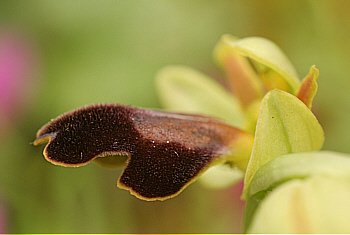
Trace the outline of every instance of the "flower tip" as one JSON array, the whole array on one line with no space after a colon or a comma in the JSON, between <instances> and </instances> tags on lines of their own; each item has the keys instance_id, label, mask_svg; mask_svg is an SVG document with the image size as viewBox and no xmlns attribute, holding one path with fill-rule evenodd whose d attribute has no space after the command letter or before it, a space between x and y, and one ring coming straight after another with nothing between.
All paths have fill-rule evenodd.
<instances>
[{"instance_id":1,"label":"flower tip","mask_svg":"<svg viewBox=\"0 0 350 235\"><path fill-rule=\"evenodd\" d=\"M239 39L229 34L225 34L223 35L222 35L219 41L214 48L213 53L213 58L215 63L220 67L224 69L225 67L225 61L228 54L233 53L234 53L233 47L234 43Z\"/></svg>"},{"instance_id":2,"label":"flower tip","mask_svg":"<svg viewBox=\"0 0 350 235\"><path fill-rule=\"evenodd\" d=\"M312 65L307 76L304 78L302 82L299 90L297 96L309 109L311 109L313 100L317 92L318 88L317 80L319 76L319 71L316 67L315 65Z\"/></svg>"}]
</instances>

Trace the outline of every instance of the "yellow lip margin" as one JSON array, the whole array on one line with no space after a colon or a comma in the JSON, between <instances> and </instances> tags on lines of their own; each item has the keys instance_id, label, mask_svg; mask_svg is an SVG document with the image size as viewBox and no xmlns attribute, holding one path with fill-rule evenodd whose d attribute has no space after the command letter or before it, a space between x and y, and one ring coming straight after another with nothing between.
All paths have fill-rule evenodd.
<instances>
[{"instance_id":1,"label":"yellow lip margin","mask_svg":"<svg viewBox=\"0 0 350 235\"><path fill-rule=\"evenodd\" d=\"M35 139L33 143L35 146L48 142L43 151L44 158L49 162L55 165L57 165L67 167L78 167L83 166L87 164L94 159L94 158L87 162L86 162L79 164L67 164L55 161L48 157L47 149L52 140L54 139L57 133L55 132L53 133L45 134L41 136L40 136L36 139ZM39 130L38 134L40 132Z\"/></svg>"}]
</instances>

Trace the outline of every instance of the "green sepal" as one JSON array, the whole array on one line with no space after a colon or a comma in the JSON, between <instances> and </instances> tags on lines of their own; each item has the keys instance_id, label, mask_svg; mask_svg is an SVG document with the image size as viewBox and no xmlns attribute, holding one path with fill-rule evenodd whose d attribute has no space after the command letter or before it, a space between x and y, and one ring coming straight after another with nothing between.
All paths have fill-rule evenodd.
<instances>
[{"instance_id":1,"label":"green sepal","mask_svg":"<svg viewBox=\"0 0 350 235\"><path fill-rule=\"evenodd\" d=\"M316 118L307 106L296 97L286 92L278 90L273 90L266 94L262 101L256 128L255 137L252 153L247 168L245 176L242 198L246 198L249 186L253 176L259 168L276 157L290 153L305 152L318 150L322 147L324 139L324 134L322 128Z\"/></svg>"},{"instance_id":2,"label":"green sepal","mask_svg":"<svg viewBox=\"0 0 350 235\"><path fill-rule=\"evenodd\" d=\"M289 181L293 185L295 184L302 185L304 180L312 179L316 177L321 177L325 179L332 179L334 185L344 182L346 185L350 185L350 155L327 151L317 151L315 152L310 152L289 154L278 157L264 165L257 171L252 180L249 189L245 212L245 218L244 231L247 232L250 227L251 222L257 218L256 211L260 203L264 203L265 197L269 195L270 192L276 195L275 191L284 190L284 188L289 187ZM278 229L276 230L269 230L269 233L279 231L279 233L293 233L289 230L280 231L279 229L280 225L277 226L270 226L271 229ZM274 207L278 207L279 203L287 203L285 202L279 202L279 200L273 199ZM249 230L249 232L257 233L259 231L256 230L259 225L255 225L253 230ZM260 225L260 232L267 232L267 228L263 228ZM319 199L327 201L325 196L320 195ZM275 211L271 210L267 214L274 216ZM289 209L280 205L280 209ZM268 215L262 215L256 220L262 219L261 216L264 217ZM326 231L318 231L318 233L322 233ZM309 190L309 186L305 189ZM308 185L310 183L305 181ZM290 199L292 204L294 202ZM294 207L298 206L296 203ZM294 226L292 224L287 226ZM304 230L303 233L308 232ZM282 197L280 200L284 200Z\"/></svg>"}]
</instances>

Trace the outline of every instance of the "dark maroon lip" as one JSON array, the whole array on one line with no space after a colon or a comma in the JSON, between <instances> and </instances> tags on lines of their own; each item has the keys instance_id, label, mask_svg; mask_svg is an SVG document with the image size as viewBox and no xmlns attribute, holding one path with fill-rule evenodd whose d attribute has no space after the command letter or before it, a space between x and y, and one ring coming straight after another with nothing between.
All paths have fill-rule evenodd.
<instances>
[{"instance_id":1,"label":"dark maroon lip","mask_svg":"<svg viewBox=\"0 0 350 235\"><path fill-rule=\"evenodd\" d=\"M118 182L118 186L129 190L138 197L149 200L167 198L179 192L213 162L219 158L225 151L229 151L227 146L236 136L239 130L214 119L206 117L168 113L141 109L115 104L100 104L83 107L64 114L54 119L39 130L34 144L38 145L44 142L49 142L45 148L44 153L46 159L54 164L65 166L79 166L84 165L96 158L114 154L123 153L129 155L127 165Z\"/></svg>"}]
</instances>

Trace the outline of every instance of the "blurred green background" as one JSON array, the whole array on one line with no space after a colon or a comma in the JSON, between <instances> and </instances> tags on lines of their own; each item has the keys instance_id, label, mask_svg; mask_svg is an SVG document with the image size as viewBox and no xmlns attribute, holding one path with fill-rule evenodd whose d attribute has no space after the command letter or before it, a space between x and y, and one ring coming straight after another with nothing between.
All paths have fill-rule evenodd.
<instances>
[{"instance_id":1,"label":"blurred green background","mask_svg":"<svg viewBox=\"0 0 350 235\"><path fill-rule=\"evenodd\" d=\"M155 90L153 78L158 69L169 64L183 64L191 66L217 78L222 77L222 72L212 63L212 49L222 34L227 33L240 37L261 36L274 41L284 50L296 67L301 79L306 75L311 65L315 64L320 69L319 88L313 108L326 133L325 149L350 153L350 83L348 78L350 74L350 1L313 0L279 1L240 0L234 1L184 0L174 1L149 0L145 1L4 1L0 2L0 106L0 232L23 233L235 233L241 231L243 204L239 199L242 184L226 190L217 191L205 188L198 183L192 184L177 197L163 202L145 202L116 187L116 181L122 170L105 169L93 163L77 169L55 166L45 161L42 155L43 146L35 147L31 144L38 129L52 118L77 107L98 102L111 102L149 108L160 108ZM10 62L16 66L8 68Z\"/></svg>"}]
</instances>

